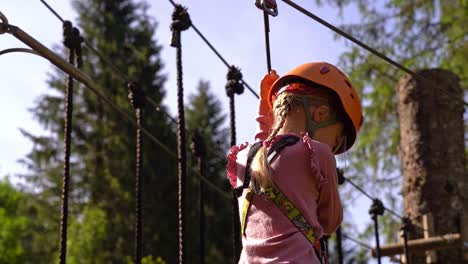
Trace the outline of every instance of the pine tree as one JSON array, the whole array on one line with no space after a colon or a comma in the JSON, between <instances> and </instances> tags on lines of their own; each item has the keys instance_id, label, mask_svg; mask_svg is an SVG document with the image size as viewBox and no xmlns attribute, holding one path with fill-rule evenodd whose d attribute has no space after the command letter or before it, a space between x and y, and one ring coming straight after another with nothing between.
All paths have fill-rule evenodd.
<instances>
[{"instance_id":1,"label":"pine tree","mask_svg":"<svg viewBox=\"0 0 468 264\"><path fill-rule=\"evenodd\" d=\"M79 221L83 216L85 206L91 210L101 210L105 216L106 230L98 249L87 249L91 252L101 252L102 263L124 263L133 256L135 208L135 127L124 120L122 116L83 87L76 87L75 94L72 134L70 221L78 231L79 223L86 225L87 221ZM129 0L104 1L94 0L80 0L73 3L79 15L79 26L85 39L127 76L138 83L145 94L159 105L164 97L163 85L166 78L160 73L163 66L159 56L161 48L154 40L156 24L147 14L147 5L141 2L135 3ZM55 72L48 81L55 94L42 96L32 111L37 120L50 132L50 136L36 136L25 132L35 145L24 162L29 166L30 173L25 176L33 189L38 190L40 199L55 209L49 213L54 223L46 232L53 242L47 253L51 256L57 255L60 193L63 156L63 132L65 75ZM176 160L144 136L142 173L144 194L143 199L144 228L143 233L143 255L160 256L169 263L175 262L177 245L176 188ZM134 112L128 99L126 85L103 59L84 48L84 62L83 71L90 75L108 98L129 113ZM159 112L147 107L143 113L143 126L159 139L171 147L175 147L175 138L164 113L166 109L161 105Z\"/></svg>"},{"instance_id":2,"label":"pine tree","mask_svg":"<svg viewBox=\"0 0 468 264\"><path fill-rule=\"evenodd\" d=\"M206 146L205 171L205 177L210 181L221 189L228 193L230 189L225 179L226 154L229 147L228 136L228 131L225 125L226 115L222 113L222 109L220 101L210 92L210 86L208 81L200 81L198 85L196 94L192 94L189 98L188 106L186 112L186 117L187 127L192 134L195 130L201 135ZM207 263L225 263L227 259L231 259L232 249L232 243L230 231L231 227L232 211L229 200L222 197L216 192L209 188L205 187L205 215L206 213L205 254ZM200 179L192 174L191 180L189 184L188 195L191 204L198 204L198 192L200 184ZM192 225L190 229L191 245L189 254L196 256L201 253L197 251L199 229L196 225ZM200 213L196 205L197 210L193 210L189 216L193 223L199 223L198 218ZM196 162L192 158L192 166L197 169Z\"/></svg>"}]
</instances>

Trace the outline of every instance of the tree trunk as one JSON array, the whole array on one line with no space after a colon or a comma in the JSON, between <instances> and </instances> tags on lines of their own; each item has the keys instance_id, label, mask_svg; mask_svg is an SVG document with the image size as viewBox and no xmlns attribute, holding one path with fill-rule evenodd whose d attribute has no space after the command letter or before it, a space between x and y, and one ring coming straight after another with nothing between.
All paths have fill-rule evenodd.
<instances>
[{"instance_id":1,"label":"tree trunk","mask_svg":"<svg viewBox=\"0 0 468 264\"><path fill-rule=\"evenodd\" d=\"M433 217L433 236L451 233L460 233L462 216L468 211L464 206L467 202L468 186L463 182L466 175L466 163L465 156L463 112L464 114L463 92L460 86L458 77L450 72L438 69L418 71L418 75L424 77L407 76L402 79L398 86L398 108L400 120L400 152L404 176L403 191L405 212L416 225L423 227L422 215L430 213ZM439 250L436 255L436 260L429 263L464 263L461 246L455 248ZM423 237L423 229L416 227L415 232L410 233L410 239ZM426 256L411 256L412 263L426 263Z\"/></svg>"}]
</instances>

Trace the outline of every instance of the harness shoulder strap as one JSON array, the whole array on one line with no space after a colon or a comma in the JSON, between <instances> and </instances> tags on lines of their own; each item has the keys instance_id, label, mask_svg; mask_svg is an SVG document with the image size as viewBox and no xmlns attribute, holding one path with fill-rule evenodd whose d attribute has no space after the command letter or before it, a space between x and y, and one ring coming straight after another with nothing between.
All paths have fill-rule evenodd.
<instances>
[{"instance_id":1,"label":"harness shoulder strap","mask_svg":"<svg viewBox=\"0 0 468 264\"><path fill-rule=\"evenodd\" d=\"M260 148L263 144L263 142L258 142L250 147L247 159L245 172L243 185L235 189L237 197L239 197L242 195L243 189L247 189L244 202L243 201L241 220L241 234L244 235L248 212L250 208L251 202L258 188L250 187L251 175L251 163ZM274 161L278 155L285 147L296 144L299 139L297 136L292 135L288 135L275 142L270 148L268 152L268 162L270 163Z\"/></svg>"},{"instance_id":2,"label":"harness shoulder strap","mask_svg":"<svg viewBox=\"0 0 468 264\"><path fill-rule=\"evenodd\" d=\"M315 234L310 224L304 216L299 211L295 206L274 183L273 186L265 191L265 194L277 207L299 230L313 246L321 263L324 263L324 254L321 254L320 245L320 240L316 240ZM248 212L253 198L256 192L250 187L251 172L250 169L251 162L264 142L256 142L251 148L248 155L243 186L239 187L240 191L238 197L242 195L243 188L247 189L246 196L242 207L241 226L241 234L245 235L245 230ZM277 158L279 153L286 147L296 144L299 140L299 137L293 135L289 135L282 138L273 144L268 151L268 162L271 163Z\"/></svg>"},{"instance_id":3,"label":"harness shoulder strap","mask_svg":"<svg viewBox=\"0 0 468 264\"><path fill-rule=\"evenodd\" d=\"M296 144L299 139L299 137L292 135L288 135L275 142L269 150L268 153L268 162L271 163L275 160L281 150L283 150L285 147L290 146Z\"/></svg>"},{"instance_id":4,"label":"harness shoulder strap","mask_svg":"<svg viewBox=\"0 0 468 264\"><path fill-rule=\"evenodd\" d=\"M238 199L242 194L243 190L249 187L250 183L251 177L250 167L254 157L262 145L264 141L260 141L253 144L250 148L248 153L246 165L245 169L244 180L243 185L238 187L234 188L234 191Z\"/></svg>"}]
</instances>

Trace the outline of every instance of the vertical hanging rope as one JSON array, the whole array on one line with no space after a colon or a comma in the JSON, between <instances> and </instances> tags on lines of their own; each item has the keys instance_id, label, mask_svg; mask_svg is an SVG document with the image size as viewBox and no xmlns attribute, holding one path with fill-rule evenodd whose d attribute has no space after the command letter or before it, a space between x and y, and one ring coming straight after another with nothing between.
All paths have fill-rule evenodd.
<instances>
[{"instance_id":1,"label":"vertical hanging rope","mask_svg":"<svg viewBox=\"0 0 468 264\"><path fill-rule=\"evenodd\" d=\"M60 224L60 247L59 264L66 264L67 242L68 207L69 190L70 166L71 139L73 104L73 88L74 82L72 77L69 74L66 91L66 99L65 104L66 112L64 132L65 136L65 148L64 169L62 191L61 219ZM69 49L69 64L75 64L75 51L79 51L78 55L81 56L81 45L82 39L77 29L72 27L72 23L66 20L63 24L64 45ZM81 63L81 58L79 58L79 62Z\"/></svg>"},{"instance_id":2,"label":"vertical hanging rope","mask_svg":"<svg viewBox=\"0 0 468 264\"><path fill-rule=\"evenodd\" d=\"M183 89L182 53L181 42L181 31L190 28L191 22L187 9L179 5L176 5L172 17L173 21L171 25L171 29L173 34L172 37L171 46L176 48L177 80L177 84L178 88L177 92L178 104L178 178L178 231L179 263L184 263L185 258L184 237L184 229L185 217L184 213L185 195L186 167L186 142L185 119L184 112Z\"/></svg>"},{"instance_id":3,"label":"vertical hanging rope","mask_svg":"<svg viewBox=\"0 0 468 264\"><path fill-rule=\"evenodd\" d=\"M411 220L407 217L403 217L402 220L402 225L400 229L401 235L402 239L403 237L404 245L404 252L405 260L407 264L411 264L411 259L409 258L408 239L408 232L412 231L414 227L413 226Z\"/></svg>"},{"instance_id":4,"label":"vertical hanging rope","mask_svg":"<svg viewBox=\"0 0 468 264\"><path fill-rule=\"evenodd\" d=\"M336 231L336 249L338 258L338 262L339 264L343 264L343 259L342 242L342 234L341 225Z\"/></svg>"},{"instance_id":5,"label":"vertical hanging rope","mask_svg":"<svg viewBox=\"0 0 468 264\"><path fill-rule=\"evenodd\" d=\"M382 202L378 199L373 199L373 202L369 211L369 215L370 213L374 222L374 229L376 241L376 252L378 263L379 264L381 264L381 252L379 240L378 215L383 215L385 209Z\"/></svg>"},{"instance_id":6,"label":"vertical hanging rope","mask_svg":"<svg viewBox=\"0 0 468 264\"><path fill-rule=\"evenodd\" d=\"M270 29L269 24L269 15L271 15L275 17L278 15L278 8L275 0L256 0L255 4L259 9L263 10L264 25L266 53L267 67L268 73L272 70L271 61L270 43L269 36Z\"/></svg>"},{"instance_id":7,"label":"vertical hanging rope","mask_svg":"<svg viewBox=\"0 0 468 264\"><path fill-rule=\"evenodd\" d=\"M201 264L205 263L205 213L204 194L205 184L200 178L199 182L200 186L199 187L199 195L200 225L199 246L199 250L200 262ZM191 148L193 156L197 158L198 170L201 176L204 176L204 169L205 167L204 160L206 157L206 147L202 136L199 130L196 130L192 137L192 143Z\"/></svg>"},{"instance_id":8,"label":"vertical hanging rope","mask_svg":"<svg viewBox=\"0 0 468 264\"><path fill-rule=\"evenodd\" d=\"M343 264L343 258L342 239L342 228L340 225L336 231L336 245L335 243L336 250L338 257L338 264ZM340 185L344 184L345 180L344 174L344 170L339 168L337 168L336 171L337 172L338 184Z\"/></svg>"},{"instance_id":9,"label":"vertical hanging rope","mask_svg":"<svg viewBox=\"0 0 468 264\"><path fill-rule=\"evenodd\" d=\"M268 11L263 11L264 20L265 34L265 41L266 51L267 67L268 73L272 70L271 61L270 43L269 36L270 29L269 24L269 16L267 12Z\"/></svg>"},{"instance_id":10,"label":"vertical hanging rope","mask_svg":"<svg viewBox=\"0 0 468 264\"><path fill-rule=\"evenodd\" d=\"M230 66L227 76L226 93L229 98L230 120L230 143L231 147L236 145L236 134L235 111L235 105L234 94L243 94L244 88L242 81L242 75L239 68L234 66ZM233 219L233 263L238 263L240 254L241 247L240 234L240 226L239 211L236 192L232 192L232 197Z\"/></svg>"},{"instance_id":11,"label":"vertical hanging rope","mask_svg":"<svg viewBox=\"0 0 468 264\"><path fill-rule=\"evenodd\" d=\"M129 82L127 85L129 90L129 94L128 96L131 103L135 110L137 127L136 132L136 156L135 163L136 161L135 170L135 194L136 196L135 201L136 207L135 224L135 237L134 260L135 264L141 264L142 252L142 233L143 225L142 202L142 197L143 189L141 173L142 157L141 131L143 110L145 103L145 99L146 97L140 86L134 82Z\"/></svg>"}]
</instances>

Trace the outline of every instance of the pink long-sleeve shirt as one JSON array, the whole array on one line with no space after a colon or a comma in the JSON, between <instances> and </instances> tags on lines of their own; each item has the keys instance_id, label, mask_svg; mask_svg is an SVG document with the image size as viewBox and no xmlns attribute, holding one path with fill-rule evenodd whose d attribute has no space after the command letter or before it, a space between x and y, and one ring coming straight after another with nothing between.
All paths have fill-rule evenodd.
<instances>
[{"instance_id":1,"label":"pink long-sleeve shirt","mask_svg":"<svg viewBox=\"0 0 468 264\"><path fill-rule=\"evenodd\" d=\"M342 209L337 188L336 164L334 156L328 145L310 139L307 134L300 134L300 139L296 144L283 149L272 164L272 178L275 183L308 221L312 226L318 240L323 234L331 234L342 223ZM247 217L245 233L242 239L243 247L239 263L320 263L311 244L304 236L276 206L275 204L263 196L255 195L252 201ZM235 187L243 185L247 155L251 145L247 143L232 147L228 157L227 174L232 186ZM262 140L266 137L271 126L271 117L263 112L261 103L258 119L260 130L256 138ZM240 216L242 216L242 209L245 198L243 194L239 199ZM278 135L271 141L275 141L286 135Z\"/></svg>"}]
</instances>

